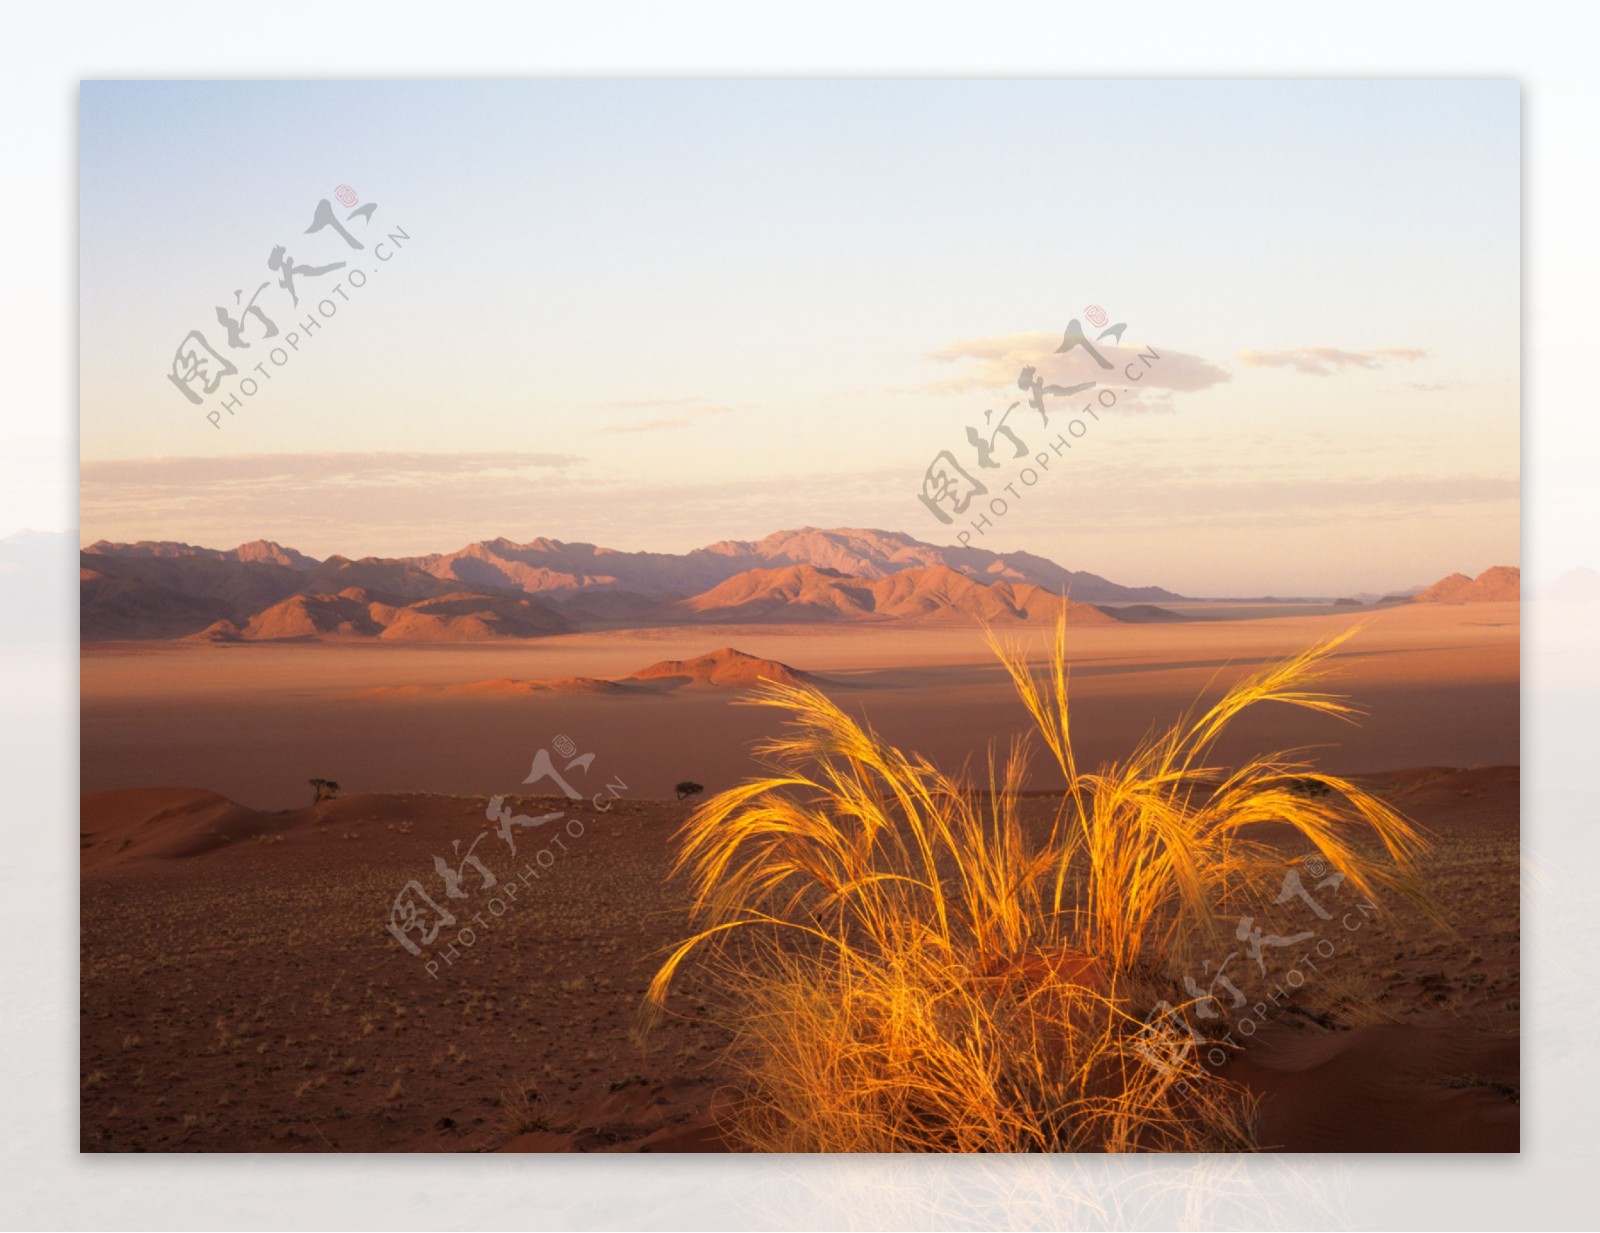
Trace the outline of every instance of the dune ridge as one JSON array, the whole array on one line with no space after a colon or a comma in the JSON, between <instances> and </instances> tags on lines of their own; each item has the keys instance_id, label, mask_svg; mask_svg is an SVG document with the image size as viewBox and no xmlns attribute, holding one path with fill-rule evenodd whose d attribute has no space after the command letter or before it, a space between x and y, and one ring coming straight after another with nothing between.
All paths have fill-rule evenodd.
<instances>
[{"instance_id":1,"label":"dune ridge","mask_svg":"<svg viewBox=\"0 0 1600 1233\"><path fill-rule=\"evenodd\" d=\"M550 678L496 678L438 686L383 686L360 691L354 696L364 698L417 696L428 694L485 696L546 693L579 694L622 697L660 694L681 689L745 689L765 680L788 684L837 684L781 662L748 654L729 645L692 658L663 660L624 676L608 678L580 675Z\"/></svg>"}]
</instances>

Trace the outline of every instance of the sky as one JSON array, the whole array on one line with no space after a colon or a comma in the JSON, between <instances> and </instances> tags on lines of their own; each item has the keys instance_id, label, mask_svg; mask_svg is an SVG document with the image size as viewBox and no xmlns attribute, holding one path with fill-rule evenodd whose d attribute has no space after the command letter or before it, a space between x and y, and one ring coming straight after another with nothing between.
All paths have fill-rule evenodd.
<instances>
[{"instance_id":1,"label":"sky","mask_svg":"<svg viewBox=\"0 0 1600 1233\"><path fill-rule=\"evenodd\" d=\"M445 552L483 538L574 540L670 552L802 526L867 526L1003 551L1026 550L1121 582L1201 595L1321 595L1385 591L1519 561L1520 97L1516 82L548 81L542 82L86 82L81 89L81 540L175 539L219 548L267 537L319 556ZM193 330L237 370L193 404L172 378L178 347ZM1062 390L1037 411L1016 383L1025 365ZM268 258L281 244L295 267L295 305ZM1080 346L1056 353L1074 320L1110 368ZM314 222L321 200L352 241ZM218 306L242 324L232 348Z\"/></svg>"}]
</instances>

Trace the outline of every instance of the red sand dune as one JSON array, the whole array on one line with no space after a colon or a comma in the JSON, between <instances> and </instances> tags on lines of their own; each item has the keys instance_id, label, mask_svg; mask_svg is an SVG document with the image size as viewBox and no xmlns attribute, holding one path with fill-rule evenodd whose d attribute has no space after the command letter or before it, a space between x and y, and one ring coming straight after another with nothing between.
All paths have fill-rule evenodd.
<instances>
[{"instance_id":1,"label":"red sand dune","mask_svg":"<svg viewBox=\"0 0 1600 1233\"><path fill-rule=\"evenodd\" d=\"M449 695L480 695L484 696L541 693L581 694L601 696L648 696L654 694L655 690L621 681L583 676L570 676L557 678L521 680L510 678L501 678L442 687L439 692Z\"/></svg>"},{"instance_id":2,"label":"red sand dune","mask_svg":"<svg viewBox=\"0 0 1600 1233\"><path fill-rule=\"evenodd\" d=\"M287 829L288 815L262 813L237 804L220 795L198 789L144 788L92 794L83 798L80 827L80 866L86 870L143 858L175 859L198 856L230 844Z\"/></svg>"},{"instance_id":3,"label":"red sand dune","mask_svg":"<svg viewBox=\"0 0 1600 1233\"><path fill-rule=\"evenodd\" d=\"M630 675L628 680L641 681L679 682L690 687L746 687L765 680L791 684L813 681L813 677L777 661L757 658L728 646L690 660L665 660Z\"/></svg>"},{"instance_id":4,"label":"red sand dune","mask_svg":"<svg viewBox=\"0 0 1600 1233\"><path fill-rule=\"evenodd\" d=\"M417 696L428 694L487 697L545 693L580 694L625 697L650 696L681 688L739 689L767 679L788 684L822 683L822 679L775 660L753 656L729 646L688 660L664 660L623 677L612 679L578 675L554 678L521 679L505 677L438 686L385 686L360 691L351 696L362 698Z\"/></svg>"}]
</instances>

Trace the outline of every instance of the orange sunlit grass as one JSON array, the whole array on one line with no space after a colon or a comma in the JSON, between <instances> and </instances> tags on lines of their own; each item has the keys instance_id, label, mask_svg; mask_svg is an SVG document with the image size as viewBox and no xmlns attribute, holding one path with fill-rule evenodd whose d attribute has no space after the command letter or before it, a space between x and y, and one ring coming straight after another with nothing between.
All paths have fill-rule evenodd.
<instances>
[{"instance_id":1,"label":"orange sunlit grass","mask_svg":"<svg viewBox=\"0 0 1600 1233\"><path fill-rule=\"evenodd\" d=\"M991 641L1068 786L1050 826L1031 829L1020 816L1026 752L1018 746L991 760L983 790L885 742L811 686L766 684L754 702L788 712L787 730L761 750L773 773L720 794L698 809L683 829L677 867L692 879L696 932L672 952L650 987L650 1011L661 1013L677 970L690 962L723 987L733 1004L733 1058L746 1080L733 1131L755 1150L892 1151L1216 1150L1253 1146L1253 1110L1245 1092L1202 1067L1191 1049L1153 1052L1143 1014L1174 987L1172 964L1194 940L1216 937L1216 919L1274 895L1286 865L1282 847L1260 836L1263 823L1285 824L1362 894L1399 893L1427 907L1416 864L1426 841L1404 817L1353 782L1321 772L1294 751L1263 754L1229 768L1216 759L1217 741L1241 713L1273 702L1351 719L1352 705L1318 689L1348 631L1258 672L1095 772L1078 767L1070 735L1066 624L1061 623L1042 673L1016 648Z\"/></svg>"}]
</instances>

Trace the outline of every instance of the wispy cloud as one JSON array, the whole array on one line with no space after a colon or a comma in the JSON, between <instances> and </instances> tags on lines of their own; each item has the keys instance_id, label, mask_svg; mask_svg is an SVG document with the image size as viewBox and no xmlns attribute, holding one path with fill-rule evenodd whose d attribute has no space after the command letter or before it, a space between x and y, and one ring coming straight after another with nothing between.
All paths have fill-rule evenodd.
<instances>
[{"instance_id":1,"label":"wispy cloud","mask_svg":"<svg viewBox=\"0 0 1600 1233\"><path fill-rule=\"evenodd\" d=\"M664 410L682 408L677 413L632 422L601 427L598 431L609 433L631 433L673 430L688 427L696 417L729 413L736 408L691 398L619 401L593 404L608 409L648 410L655 409Z\"/></svg>"},{"instance_id":2,"label":"wispy cloud","mask_svg":"<svg viewBox=\"0 0 1600 1233\"><path fill-rule=\"evenodd\" d=\"M758 536L786 526L873 524L895 526L919 510L903 468L832 473L822 488L754 477L698 485L694 501L684 501L682 484L637 486L602 470L599 475L548 467L511 472L452 473L442 470L415 475L412 482L358 482L263 475L259 480L238 480L193 466L158 468L152 459L143 483L125 470L116 482L100 482L86 466L81 508L83 541L175 540L221 548L264 537L316 556L406 555L453 550L476 540L505 536L521 542L539 535L627 548L686 549L732 535Z\"/></svg>"},{"instance_id":3,"label":"wispy cloud","mask_svg":"<svg viewBox=\"0 0 1600 1233\"><path fill-rule=\"evenodd\" d=\"M929 354L934 361L962 365L965 371L924 384L924 393L961 393L979 391L1015 391L1014 398L1026 397L1018 383L1024 368L1031 367L1045 384L1069 388L1091 382L1119 390L1117 408L1126 411L1171 410L1173 393L1200 391L1232 379L1229 373L1202 357L1161 347L1094 342L1095 350L1110 367L1103 367L1081 347L1057 355L1062 336L1050 332L1038 331L1014 334L977 337L954 341ZM1139 357L1153 353L1160 358L1148 363ZM1130 375L1138 372L1137 384Z\"/></svg>"},{"instance_id":4,"label":"wispy cloud","mask_svg":"<svg viewBox=\"0 0 1600 1233\"><path fill-rule=\"evenodd\" d=\"M165 457L116 460L85 460L80 467L85 490L98 486L198 486L234 482L326 483L330 481L381 481L447 479L474 475L567 467L584 461L581 457L567 454L511 452L442 453L358 452Z\"/></svg>"},{"instance_id":5,"label":"wispy cloud","mask_svg":"<svg viewBox=\"0 0 1600 1233\"><path fill-rule=\"evenodd\" d=\"M582 459L569 454L510 452L441 453L359 452L84 461L79 505L84 533L91 539L174 539L225 546L264 536L318 555L341 550L342 541L380 552L430 537L445 526L481 527L493 534L529 524L530 515L570 499Z\"/></svg>"},{"instance_id":6,"label":"wispy cloud","mask_svg":"<svg viewBox=\"0 0 1600 1233\"><path fill-rule=\"evenodd\" d=\"M1074 508L1090 511L1102 530L1158 532L1172 522L1162 508L1182 507L1186 526L1242 529L1437 518L1466 506L1503 507L1513 521L1521 487L1515 478L1469 473L1378 476L1267 475L1241 468L1223 478L1195 473L1180 465L1154 467L1143 461L1136 465L1104 466L1083 475L1068 497Z\"/></svg>"},{"instance_id":7,"label":"wispy cloud","mask_svg":"<svg viewBox=\"0 0 1600 1233\"><path fill-rule=\"evenodd\" d=\"M616 400L596 402L588 405L597 408L636 410L683 408L704 413L718 413L728 411L731 407L711 403L702 398L654 398L656 399Z\"/></svg>"},{"instance_id":8,"label":"wispy cloud","mask_svg":"<svg viewBox=\"0 0 1600 1233\"><path fill-rule=\"evenodd\" d=\"M1351 368L1378 369L1392 362L1412 362L1426 358L1427 352L1421 348L1393 347L1361 351L1352 351L1329 347L1302 347L1282 350L1241 349L1236 356L1240 364L1250 368L1289 367L1306 375L1325 376Z\"/></svg>"},{"instance_id":9,"label":"wispy cloud","mask_svg":"<svg viewBox=\"0 0 1600 1233\"><path fill-rule=\"evenodd\" d=\"M686 414L644 420L631 423L607 426L600 429L600 431L610 433L634 433L660 431L688 427L693 421L693 417Z\"/></svg>"},{"instance_id":10,"label":"wispy cloud","mask_svg":"<svg viewBox=\"0 0 1600 1233\"><path fill-rule=\"evenodd\" d=\"M914 499L921 474L909 465L834 473L823 486L792 485L754 476L705 483L687 503L679 485L657 484L605 490L627 499L595 499L594 484L572 485L557 468L523 475L479 475L471 481L417 486L211 482L185 486L84 486L83 538L180 540L223 548L264 536L315 555L411 554L452 550L472 541L504 535L520 542L541 535L626 549L685 549L727 536L753 538L784 527L862 525L904 531L933 542L950 543L959 527L941 527ZM1299 465L1266 473L1248 456L1251 440L1197 441L1192 449L1161 463L1133 450L1110 452L1071 472L1071 480L1029 490L1030 514L1006 519L983 544L1005 550L1024 545L1078 569L1094 542L1059 528L1093 524L1101 535L1165 535L1173 526L1171 509L1182 508L1185 529L1258 531L1451 520L1475 506L1514 526L1520 485L1514 477L1457 472L1429 475L1328 475L1326 454L1308 449ZM1331 452L1359 464L1358 454L1334 441ZM640 507L653 511L647 527L637 517ZM425 525L416 519L419 502L428 509Z\"/></svg>"}]
</instances>

